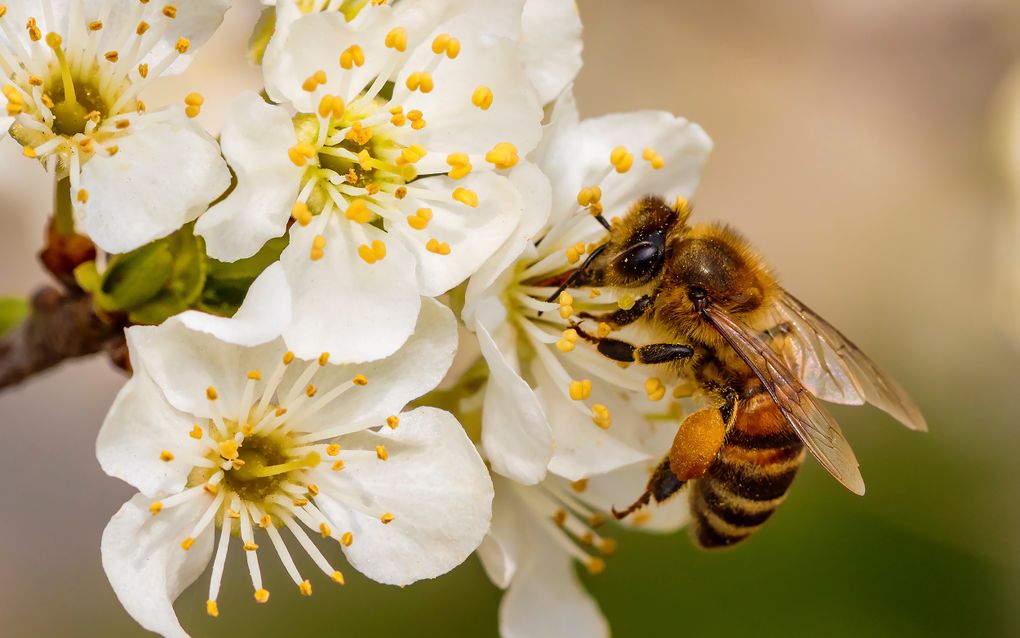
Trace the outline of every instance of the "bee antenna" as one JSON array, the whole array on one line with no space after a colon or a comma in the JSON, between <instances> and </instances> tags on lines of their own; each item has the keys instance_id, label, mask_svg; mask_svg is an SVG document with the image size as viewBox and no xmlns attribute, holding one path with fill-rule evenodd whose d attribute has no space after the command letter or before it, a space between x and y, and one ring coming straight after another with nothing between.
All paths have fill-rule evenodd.
<instances>
[{"instance_id":1,"label":"bee antenna","mask_svg":"<svg viewBox=\"0 0 1020 638\"><path fill-rule=\"evenodd\" d=\"M557 288L555 292L546 299L547 302L552 302L564 291L576 282L593 261L596 258L606 249L608 242L599 246L592 251L578 269L574 271L566 281ZM543 312L539 312L540 317Z\"/></svg>"}]
</instances>

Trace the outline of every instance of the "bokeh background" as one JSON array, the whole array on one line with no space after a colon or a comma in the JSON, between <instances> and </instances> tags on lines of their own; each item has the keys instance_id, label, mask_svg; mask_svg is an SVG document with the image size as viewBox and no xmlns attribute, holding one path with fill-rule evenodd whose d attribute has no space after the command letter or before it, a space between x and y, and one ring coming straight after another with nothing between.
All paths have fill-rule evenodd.
<instances>
[{"instance_id":1,"label":"bokeh background","mask_svg":"<svg viewBox=\"0 0 1020 638\"><path fill-rule=\"evenodd\" d=\"M869 495L854 498L810 462L780 512L758 536L735 551L712 555L694 550L685 535L647 536L617 532L622 549L599 578L586 578L619 637L657 635L1003 636L1020 634L1020 337L1020 239L1016 196L1020 179L1020 140L1020 74L1011 71L1020 53L1020 8L1014 0L807 0L792 2L665 0L581 0L587 62L576 87L584 116L645 108L670 110L703 124L717 144L696 200L696 216L732 222L760 247L796 294L843 329L910 388L929 417L931 434L911 434L872 408L836 410L863 466ZM92 452L98 426L122 379L104 360L76 362L0 396L0 634L7 636L135 636L144 634L119 607L100 567L100 530L132 489L101 474ZM176 607L194 636L495 635L498 597L474 558L445 578L400 590L377 585L351 573L346 589L319 587L311 600L280 584L268 606L254 605L237 551L215 621L204 616L205 580L184 594ZM34 260L49 204L50 180L8 140L0 144L0 294L24 294L45 281ZM223 28L186 75L157 87L145 100L151 105L175 101L196 87L207 96L204 121L214 131L235 92L258 85L258 72L238 62L257 11L255 0L237 0ZM272 567L268 583L289 581Z\"/></svg>"}]
</instances>

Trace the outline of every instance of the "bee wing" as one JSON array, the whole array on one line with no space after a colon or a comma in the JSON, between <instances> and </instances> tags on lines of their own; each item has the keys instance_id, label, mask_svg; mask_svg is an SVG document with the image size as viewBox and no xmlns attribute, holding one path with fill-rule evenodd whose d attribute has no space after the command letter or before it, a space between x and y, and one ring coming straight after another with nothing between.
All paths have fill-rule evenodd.
<instances>
[{"instance_id":1,"label":"bee wing","mask_svg":"<svg viewBox=\"0 0 1020 638\"><path fill-rule=\"evenodd\" d=\"M918 407L901 386L884 372L854 344L828 322L784 290L777 303L779 312L792 328L784 357L807 387L819 398L837 403L860 404L866 401L883 410L912 430L927 431L927 425Z\"/></svg>"},{"instance_id":2,"label":"bee wing","mask_svg":"<svg viewBox=\"0 0 1020 638\"><path fill-rule=\"evenodd\" d=\"M815 397L790 370L779 356L758 334L710 303L704 310L705 317L759 378L786 420L818 462L843 485L856 494L863 495L865 488L857 460L836 421Z\"/></svg>"}]
</instances>

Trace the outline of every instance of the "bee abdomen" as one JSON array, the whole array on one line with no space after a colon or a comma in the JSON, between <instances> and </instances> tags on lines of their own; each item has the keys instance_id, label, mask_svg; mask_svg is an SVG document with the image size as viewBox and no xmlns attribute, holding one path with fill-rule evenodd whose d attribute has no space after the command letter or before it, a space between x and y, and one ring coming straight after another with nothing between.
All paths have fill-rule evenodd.
<instances>
[{"instance_id":1,"label":"bee abdomen","mask_svg":"<svg viewBox=\"0 0 1020 638\"><path fill-rule=\"evenodd\" d=\"M703 477L692 486L690 500L694 536L700 546L707 549L725 547L740 542L760 528L782 502L805 456L803 445L794 437L756 436L740 433L728 441Z\"/></svg>"}]
</instances>

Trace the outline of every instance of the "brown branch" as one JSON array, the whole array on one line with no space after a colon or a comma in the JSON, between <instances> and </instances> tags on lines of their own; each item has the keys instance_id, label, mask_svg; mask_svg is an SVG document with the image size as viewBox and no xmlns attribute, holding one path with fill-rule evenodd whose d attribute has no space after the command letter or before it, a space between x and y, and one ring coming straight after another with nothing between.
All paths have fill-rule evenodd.
<instances>
[{"instance_id":1,"label":"brown branch","mask_svg":"<svg viewBox=\"0 0 1020 638\"><path fill-rule=\"evenodd\" d=\"M32 299L32 312L21 324L9 332L0 342L0 389L4 389L68 360L93 354L106 350L112 353L118 352L124 330L105 321L95 314L91 298L80 292L63 293L51 286L37 290Z\"/></svg>"}]
</instances>

